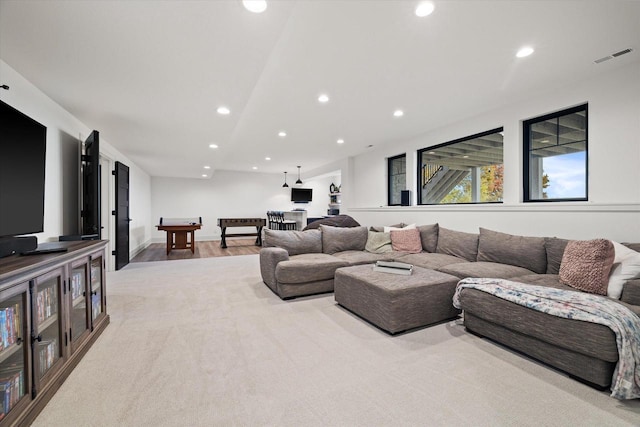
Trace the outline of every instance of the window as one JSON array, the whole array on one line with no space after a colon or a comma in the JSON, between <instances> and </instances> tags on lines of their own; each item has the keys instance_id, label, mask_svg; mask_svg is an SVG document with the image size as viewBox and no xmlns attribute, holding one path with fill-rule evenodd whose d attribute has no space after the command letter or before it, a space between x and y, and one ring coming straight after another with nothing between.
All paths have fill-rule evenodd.
<instances>
[{"instance_id":1,"label":"window","mask_svg":"<svg viewBox=\"0 0 640 427\"><path fill-rule=\"evenodd\" d=\"M406 190L406 154L402 154L394 157L388 158L388 206L401 205L401 191Z\"/></svg>"},{"instance_id":2,"label":"window","mask_svg":"<svg viewBox=\"0 0 640 427\"><path fill-rule=\"evenodd\" d=\"M418 175L418 193L419 205L433 204L482 203L502 202L503 196L503 127L435 146L423 149L418 151L419 166Z\"/></svg>"},{"instance_id":3,"label":"window","mask_svg":"<svg viewBox=\"0 0 640 427\"><path fill-rule=\"evenodd\" d=\"M524 138L524 201L587 201L587 104L525 121L523 130Z\"/></svg>"}]
</instances>

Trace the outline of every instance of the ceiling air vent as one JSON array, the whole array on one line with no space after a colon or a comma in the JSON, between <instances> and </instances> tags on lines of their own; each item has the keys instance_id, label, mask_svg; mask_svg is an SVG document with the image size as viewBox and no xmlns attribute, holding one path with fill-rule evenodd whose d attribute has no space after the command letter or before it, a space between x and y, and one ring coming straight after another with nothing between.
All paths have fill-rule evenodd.
<instances>
[{"instance_id":1,"label":"ceiling air vent","mask_svg":"<svg viewBox=\"0 0 640 427\"><path fill-rule=\"evenodd\" d=\"M623 50L612 54L611 56L613 57L617 57L631 52L633 50L629 48Z\"/></svg>"},{"instance_id":2,"label":"ceiling air vent","mask_svg":"<svg viewBox=\"0 0 640 427\"><path fill-rule=\"evenodd\" d=\"M633 49L629 48L628 48L612 54L596 60L594 62L597 64L601 63L606 61L623 55L632 52Z\"/></svg>"}]
</instances>

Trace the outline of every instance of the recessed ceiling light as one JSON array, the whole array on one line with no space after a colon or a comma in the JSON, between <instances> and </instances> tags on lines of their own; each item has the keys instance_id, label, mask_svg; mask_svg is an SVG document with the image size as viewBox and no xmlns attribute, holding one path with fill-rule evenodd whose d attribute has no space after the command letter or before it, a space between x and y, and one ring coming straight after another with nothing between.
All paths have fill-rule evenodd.
<instances>
[{"instance_id":1,"label":"recessed ceiling light","mask_svg":"<svg viewBox=\"0 0 640 427\"><path fill-rule=\"evenodd\" d=\"M279 137L286 137L287 135L288 134L284 131L280 131L278 134Z\"/></svg>"},{"instance_id":2,"label":"recessed ceiling light","mask_svg":"<svg viewBox=\"0 0 640 427\"><path fill-rule=\"evenodd\" d=\"M463 158L465 158L465 159L470 157L468 155L464 155Z\"/></svg>"},{"instance_id":3,"label":"recessed ceiling light","mask_svg":"<svg viewBox=\"0 0 640 427\"><path fill-rule=\"evenodd\" d=\"M329 101L329 99L328 95L324 94L322 94L318 96L318 101L322 103L325 103Z\"/></svg>"},{"instance_id":4,"label":"recessed ceiling light","mask_svg":"<svg viewBox=\"0 0 640 427\"><path fill-rule=\"evenodd\" d=\"M218 145L214 144L211 144L210 143L209 148L216 149L218 148Z\"/></svg>"},{"instance_id":5,"label":"recessed ceiling light","mask_svg":"<svg viewBox=\"0 0 640 427\"><path fill-rule=\"evenodd\" d=\"M209 175L206 174L202 174L202 177L205 178Z\"/></svg>"},{"instance_id":6,"label":"recessed ceiling light","mask_svg":"<svg viewBox=\"0 0 640 427\"><path fill-rule=\"evenodd\" d=\"M430 152L427 153L431 155L435 154L435 152L434 151L430 151Z\"/></svg>"},{"instance_id":7,"label":"recessed ceiling light","mask_svg":"<svg viewBox=\"0 0 640 427\"><path fill-rule=\"evenodd\" d=\"M230 109L224 106L219 106L217 110L217 113L222 115L226 115L230 114Z\"/></svg>"},{"instance_id":8,"label":"recessed ceiling light","mask_svg":"<svg viewBox=\"0 0 640 427\"><path fill-rule=\"evenodd\" d=\"M426 2L422 2L416 7L415 12L416 16L420 17L424 17L429 15L433 12L435 7L433 3L429 1L424 1Z\"/></svg>"},{"instance_id":9,"label":"recessed ceiling light","mask_svg":"<svg viewBox=\"0 0 640 427\"><path fill-rule=\"evenodd\" d=\"M405 113L401 110L395 110L393 114L396 117L402 117L404 114Z\"/></svg>"},{"instance_id":10,"label":"recessed ceiling light","mask_svg":"<svg viewBox=\"0 0 640 427\"><path fill-rule=\"evenodd\" d=\"M534 51L534 49L530 47L526 46L527 47L523 47L519 50L518 51L516 55L518 58L522 58L531 55Z\"/></svg>"},{"instance_id":11,"label":"recessed ceiling light","mask_svg":"<svg viewBox=\"0 0 640 427\"><path fill-rule=\"evenodd\" d=\"M259 168L257 166L253 166L252 168L253 170L257 170Z\"/></svg>"},{"instance_id":12,"label":"recessed ceiling light","mask_svg":"<svg viewBox=\"0 0 640 427\"><path fill-rule=\"evenodd\" d=\"M344 144L345 140L344 142L344 139L338 139L337 142L337 144Z\"/></svg>"},{"instance_id":13,"label":"recessed ceiling light","mask_svg":"<svg viewBox=\"0 0 640 427\"><path fill-rule=\"evenodd\" d=\"M248 10L254 13L261 13L265 11L267 7L267 3L266 0L243 0L243 6Z\"/></svg>"},{"instance_id":14,"label":"recessed ceiling light","mask_svg":"<svg viewBox=\"0 0 640 427\"><path fill-rule=\"evenodd\" d=\"M272 159L269 157L265 157L265 160L269 161Z\"/></svg>"},{"instance_id":15,"label":"recessed ceiling light","mask_svg":"<svg viewBox=\"0 0 640 427\"><path fill-rule=\"evenodd\" d=\"M210 166L204 166L204 169L208 169L207 170L211 168Z\"/></svg>"}]
</instances>

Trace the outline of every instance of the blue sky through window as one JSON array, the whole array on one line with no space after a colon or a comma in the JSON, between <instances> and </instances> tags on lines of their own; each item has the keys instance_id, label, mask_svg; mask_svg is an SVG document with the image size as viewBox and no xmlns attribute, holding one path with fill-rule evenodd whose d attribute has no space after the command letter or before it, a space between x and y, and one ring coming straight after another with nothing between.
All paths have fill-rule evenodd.
<instances>
[{"instance_id":1,"label":"blue sky through window","mask_svg":"<svg viewBox=\"0 0 640 427\"><path fill-rule=\"evenodd\" d=\"M545 190L549 199L576 198L586 198L586 151L579 152L543 158L543 172L549 176L549 185Z\"/></svg>"}]
</instances>

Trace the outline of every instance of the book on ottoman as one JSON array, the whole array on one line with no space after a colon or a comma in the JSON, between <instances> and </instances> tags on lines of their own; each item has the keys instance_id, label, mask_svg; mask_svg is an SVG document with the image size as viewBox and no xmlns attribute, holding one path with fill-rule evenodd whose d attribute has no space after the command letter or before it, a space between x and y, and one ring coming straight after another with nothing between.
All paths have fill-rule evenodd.
<instances>
[{"instance_id":1,"label":"book on ottoman","mask_svg":"<svg viewBox=\"0 0 640 427\"><path fill-rule=\"evenodd\" d=\"M404 275L412 275L413 265L405 263L388 261L378 261L373 265L373 270L376 271Z\"/></svg>"}]
</instances>

